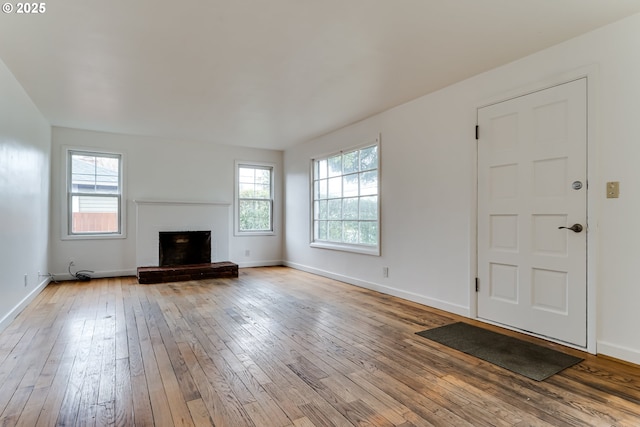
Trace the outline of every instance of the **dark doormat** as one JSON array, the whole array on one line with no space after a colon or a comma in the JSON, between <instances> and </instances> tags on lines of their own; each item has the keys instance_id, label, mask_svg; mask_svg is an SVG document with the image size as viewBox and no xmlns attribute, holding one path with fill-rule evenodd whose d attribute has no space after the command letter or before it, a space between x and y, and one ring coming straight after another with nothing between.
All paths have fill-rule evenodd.
<instances>
[{"instance_id":1,"label":"dark doormat","mask_svg":"<svg viewBox=\"0 0 640 427\"><path fill-rule=\"evenodd\" d=\"M421 336L489 362L537 381L541 381L584 360L567 354L485 329L464 323L460 322L415 333Z\"/></svg>"}]
</instances>

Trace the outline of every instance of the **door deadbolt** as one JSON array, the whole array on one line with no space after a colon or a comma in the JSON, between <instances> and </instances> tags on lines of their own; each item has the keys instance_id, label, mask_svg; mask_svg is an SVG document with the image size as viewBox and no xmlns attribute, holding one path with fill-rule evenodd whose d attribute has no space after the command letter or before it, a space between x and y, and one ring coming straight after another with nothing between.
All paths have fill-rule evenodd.
<instances>
[{"instance_id":1,"label":"door deadbolt","mask_svg":"<svg viewBox=\"0 0 640 427\"><path fill-rule=\"evenodd\" d=\"M583 186L583 185L581 181L574 181L572 184L572 188L575 190L580 190Z\"/></svg>"}]
</instances>

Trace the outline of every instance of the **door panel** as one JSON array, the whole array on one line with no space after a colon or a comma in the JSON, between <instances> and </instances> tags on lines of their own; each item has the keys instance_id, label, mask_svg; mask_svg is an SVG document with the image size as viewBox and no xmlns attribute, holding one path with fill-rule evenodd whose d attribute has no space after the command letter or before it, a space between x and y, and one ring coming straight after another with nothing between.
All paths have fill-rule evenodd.
<instances>
[{"instance_id":1,"label":"door panel","mask_svg":"<svg viewBox=\"0 0 640 427\"><path fill-rule=\"evenodd\" d=\"M586 347L586 232L587 206L586 163L587 142L586 78L478 109L479 136L478 145L478 317L498 323L580 346ZM574 223L581 224L585 229L578 233L561 227L571 227ZM577 180L583 187L575 190L571 185Z\"/></svg>"}]
</instances>

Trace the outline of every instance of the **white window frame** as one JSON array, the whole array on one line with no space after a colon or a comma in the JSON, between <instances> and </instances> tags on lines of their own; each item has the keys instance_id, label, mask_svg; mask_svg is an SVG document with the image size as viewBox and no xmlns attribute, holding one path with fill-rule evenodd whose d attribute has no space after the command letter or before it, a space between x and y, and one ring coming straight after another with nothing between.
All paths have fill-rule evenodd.
<instances>
[{"instance_id":1,"label":"white window frame","mask_svg":"<svg viewBox=\"0 0 640 427\"><path fill-rule=\"evenodd\" d=\"M258 236L275 235L274 216L275 218L275 173L276 171L275 164L262 162L248 161L239 161L235 161L234 188L234 208L235 212L234 217L234 235L239 236ZM266 169L270 171L270 199L268 199L270 203L270 230L240 230L240 208L239 173L239 169L242 167L261 169ZM266 199L257 199L260 200L268 200Z\"/></svg>"},{"instance_id":2,"label":"white window frame","mask_svg":"<svg viewBox=\"0 0 640 427\"><path fill-rule=\"evenodd\" d=\"M316 248L321 248L349 252L377 256L381 255L381 170L381 149L380 136L361 144L312 158L310 162L310 246ZM377 149L377 217L375 220L378 229L377 238L377 242L375 245L355 244L351 243L315 240L315 223L316 219L315 210L315 165L317 161L326 160L339 154L343 153L347 153L376 145ZM341 199L347 198L342 195Z\"/></svg>"},{"instance_id":3,"label":"white window frame","mask_svg":"<svg viewBox=\"0 0 640 427\"><path fill-rule=\"evenodd\" d=\"M119 239L126 238L126 221L125 172L125 157L123 153L92 148L82 147L62 147L64 163L63 178L64 198L61 202L62 206L62 240L82 240ZM119 181L118 185L119 193L113 195L117 198L118 208L118 218L119 232L97 233L72 233L72 196L82 194L72 191L72 184L71 169L72 167L71 156L78 153L92 156L115 157L119 159Z\"/></svg>"}]
</instances>

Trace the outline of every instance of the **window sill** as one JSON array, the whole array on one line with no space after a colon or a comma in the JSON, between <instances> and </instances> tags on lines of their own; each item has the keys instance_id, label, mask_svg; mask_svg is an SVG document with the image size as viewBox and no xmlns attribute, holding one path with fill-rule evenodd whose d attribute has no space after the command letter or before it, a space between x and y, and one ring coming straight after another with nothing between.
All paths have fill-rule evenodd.
<instances>
[{"instance_id":1,"label":"window sill","mask_svg":"<svg viewBox=\"0 0 640 427\"><path fill-rule=\"evenodd\" d=\"M375 256L380 256L380 247L372 247L357 245L341 244L337 243L323 242L311 242L309 247L341 251L361 254Z\"/></svg>"},{"instance_id":2,"label":"window sill","mask_svg":"<svg viewBox=\"0 0 640 427\"><path fill-rule=\"evenodd\" d=\"M124 239L127 237L125 233L118 234L97 234L75 235L63 235L60 240L105 240L120 239Z\"/></svg>"},{"instance_id":3,"label":"window sill","mask_svg":"<svg viewBox=\"0 0 640 427\"><path fill-rule=\"evenodd\" d=\"M253 232L247 231L246 232L240 231L234 231L234 236L238 237L242 237L263 236L272 236L277 234L273 231L257 231Z\"/></svg>"}]
</instances>

